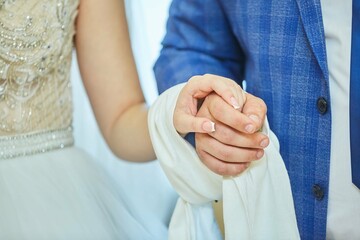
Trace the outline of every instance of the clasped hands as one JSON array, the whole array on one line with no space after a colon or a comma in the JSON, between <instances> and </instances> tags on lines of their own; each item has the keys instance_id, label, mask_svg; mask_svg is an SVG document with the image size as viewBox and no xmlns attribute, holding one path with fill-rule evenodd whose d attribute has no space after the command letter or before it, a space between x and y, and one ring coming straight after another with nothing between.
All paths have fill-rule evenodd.
<instances>
[{"instance_id":1,"label":"clasped hands","mask_svg":"<svg viewBox=\"0 0 360 240\"><path fill-rule=\"evenodd\" d=\"M177 130L182 136L189 132L195 132L195 138L196 152L203 163L211 170L219 175L228 176L235 176L241 173L249 166L251 162L262 158L264 154L264 148L268 146L270 138L259 131L264 124L267 109L263 100L243 91L237 83L227 78L209 74L192 77L184 87L179 96L174 114L174 125Z\"/></svg>"}]
</instances>

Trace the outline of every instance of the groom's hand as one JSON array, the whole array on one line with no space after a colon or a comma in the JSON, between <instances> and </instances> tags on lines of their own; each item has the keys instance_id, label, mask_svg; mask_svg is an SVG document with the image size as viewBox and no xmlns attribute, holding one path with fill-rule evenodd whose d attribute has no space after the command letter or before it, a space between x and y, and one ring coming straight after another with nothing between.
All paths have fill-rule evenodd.
<instances>
[{"instance_id":1,"label":"groom's hand","mask_svg":"<svg viewBox=\"0 0 360 240\"><path fill-rule=\"evenodd\" d=\"M237 175L244 171L249 165L251 161L260 159L264 153L264 149L269 143L268 137L258 131L263 125L266 113L266 105L261 99L247 93L246 101L241 112L235 109L227 103L219 96L215 94L210 94L204 101L196 116L205 117L215 122L215 131L211 133L195 133L196 150L201 160L209 169L218 174L232 176Z\"/></svg>"}]
</instances>

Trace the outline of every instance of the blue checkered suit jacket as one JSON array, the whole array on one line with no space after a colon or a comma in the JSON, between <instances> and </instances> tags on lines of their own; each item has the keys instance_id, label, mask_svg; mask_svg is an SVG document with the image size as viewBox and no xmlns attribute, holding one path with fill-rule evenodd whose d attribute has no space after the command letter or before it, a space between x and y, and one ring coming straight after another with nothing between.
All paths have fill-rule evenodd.
<instances>
[{"instance_id":1,"label":"blue checkered suit jacket","mask_svg":"<svg viewBox=\"0 0 360 240\"><path fill-rule=\"evenodd\" d=\"M321 13L320 0L174 0L171 6L166 35L164 39L162 52L154 67L158 86L160 92L197 74L211 73L229 77L240 83L244 78L247 82L247 91L264 99L268 108L268 119L272 129L278 136L281 147L281 152L290 176L298 223L302 239L325 239L328 193L330 151L331 122L328 74L323 26ZM327 109L323 107L319 113L318 98L322 96L327 103Z\"/></svg>"}]
</instances>

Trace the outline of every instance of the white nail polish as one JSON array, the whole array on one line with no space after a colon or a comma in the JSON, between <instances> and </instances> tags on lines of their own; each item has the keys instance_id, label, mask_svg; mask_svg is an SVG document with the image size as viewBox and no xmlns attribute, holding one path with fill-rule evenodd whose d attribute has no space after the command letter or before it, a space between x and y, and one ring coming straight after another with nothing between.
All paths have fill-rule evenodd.
<instances>
[{"instance_id":1,"label":"white nail polish","mask_svg":"<svg viewBox=\"0 0 360 240\"><path fill-rule=\"evenodd\" d=\"M235 110L236 109L240 109L240 106L236 99L233 97L230 98L231 103Z\"/></svg>"},{"instance_id":2,"label":"white nail polish","mask_svg":"<svg viewBox=\"0 0 360 240\"><path fill-rule=\"evenodd\" d=\"M202 127L204 131L205 130L207 132L214 132L215 130L215 123L210 121L211 122L204 122Z\"/></svg>"},{"instance_id":3,"label":"white nail polish","mask_svg":"<svg viewBox=\"0 0 360 240\"><path fill-rule=\"evenodd\" d=\"M210 122L211 124L211 132L214 132L215 130L215 123L214 122Z\"/></svg>"}]
</instances>

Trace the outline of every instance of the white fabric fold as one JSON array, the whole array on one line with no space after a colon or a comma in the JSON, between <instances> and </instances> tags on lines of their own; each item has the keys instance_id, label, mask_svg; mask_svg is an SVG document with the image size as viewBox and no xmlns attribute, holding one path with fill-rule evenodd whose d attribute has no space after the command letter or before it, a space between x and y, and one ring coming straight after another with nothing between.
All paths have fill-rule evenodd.
<instances>
[{"instance_id":1,"label":"white fabric fold","mask_svg":"<svg viewBox=\"0 0 360 240\"><path fill-rule=\"evenodd\" d=\"M235 177L222 177L210 171L200 160L194 148L177 133L173 125L173 114L178 96L184 84L180 84L169 89L160 96L150 109L148 122L151 139L160 164L172 185L180 196L173 214L169 228L169 239L193 240L198 239L214 240L221 239L221 235L216 223L211 202L223 198L223 210L226 240L241 239L300 239L297 226L289 178L284 164L279 152L279 144L276 137L269 128L267 120L263 128L264 134L268 134L270 138L270 144L265 150L264 158L254 161L246 171Z\"/></svg>"}]
</instances>

